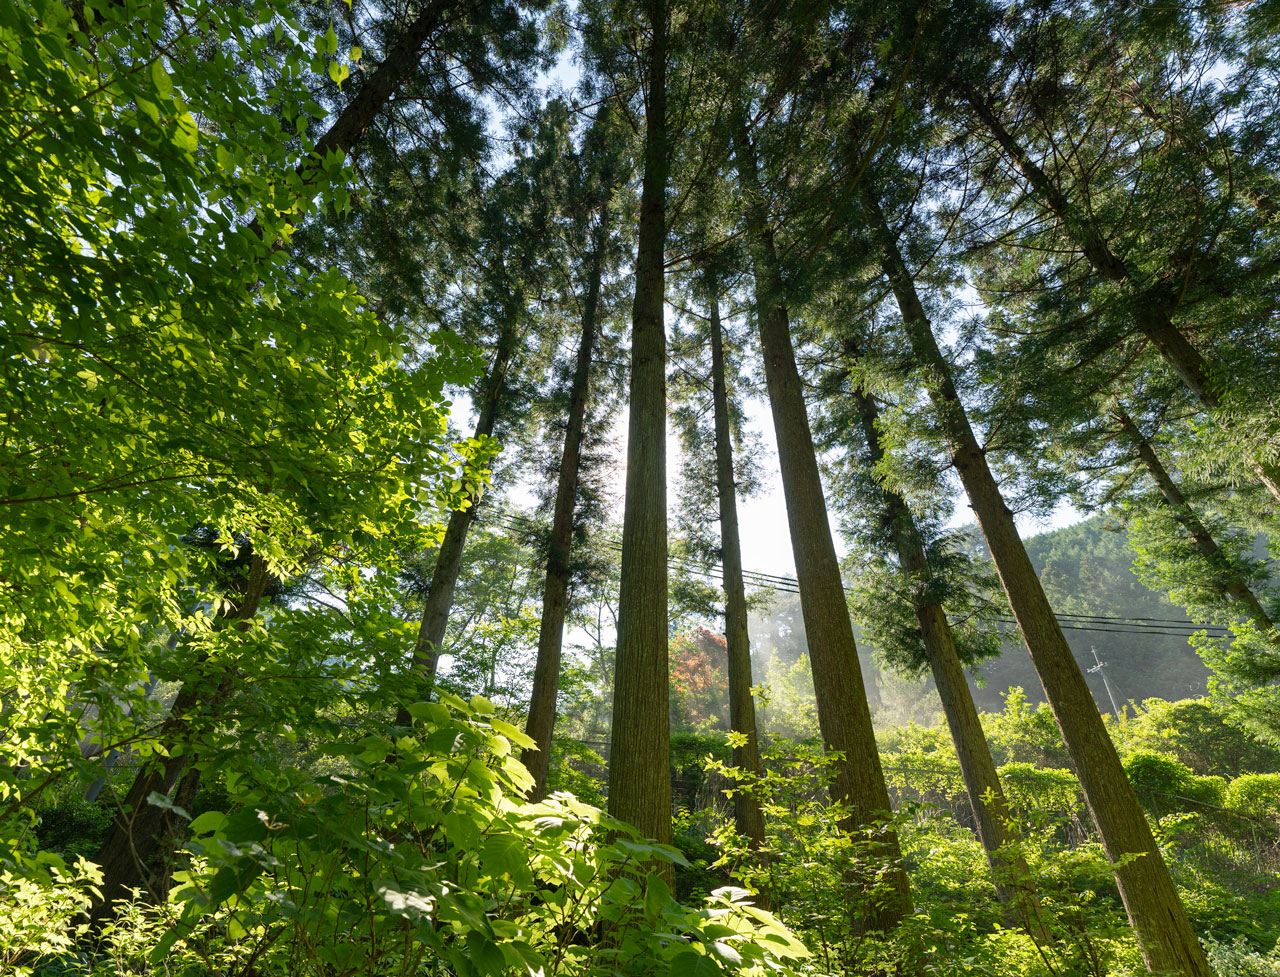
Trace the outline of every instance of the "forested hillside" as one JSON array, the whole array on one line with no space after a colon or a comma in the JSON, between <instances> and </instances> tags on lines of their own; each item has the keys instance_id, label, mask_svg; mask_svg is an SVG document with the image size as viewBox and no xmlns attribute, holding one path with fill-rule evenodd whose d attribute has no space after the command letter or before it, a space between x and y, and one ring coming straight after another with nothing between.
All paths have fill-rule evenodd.
<instances>
[{"instance_id":1,"label":"forested hillside","mask_svg":"<svg viewBox=\"0 0 1280 977\"><path fill-rule=\"evenodd\" d=\"M1063 618L1065 634L1077 661L1086 671L1096 665L1090 648L1096 648L1118 703L1155 697L1172 700L1205 695L1210 673L1188 640L1200 627L1170 622L1188 622L1185 610L1171 602L1167 593L1145 587L1132 568L1136 555L1122 521L1114 514L1097 516L1075 525L1028 538L1027 549L1055 611ZM1024 688L1032 701L1043 701L1024 649L1012 645L982 668L986 687L974 691L983 708L1000 708L1000 694L1013 685ZM1099 708L1113 712L1109 695L1098 671L1087 676Z\"/></svg>"},{"instance_id":2,"label":"forested hillside","mask_svg":"<svg viewBox=\"0 0 1280 977\"><path fill-rule=\"evenodd\" d=\"M20 977L889 977L1280 976L1280 232L1280 4L1117 0L780 0L770 4L677 0L0 0L0 975ZM1021 526L1067 507L1085 521L1025 540Z\"/></svg>"}]
</instances>

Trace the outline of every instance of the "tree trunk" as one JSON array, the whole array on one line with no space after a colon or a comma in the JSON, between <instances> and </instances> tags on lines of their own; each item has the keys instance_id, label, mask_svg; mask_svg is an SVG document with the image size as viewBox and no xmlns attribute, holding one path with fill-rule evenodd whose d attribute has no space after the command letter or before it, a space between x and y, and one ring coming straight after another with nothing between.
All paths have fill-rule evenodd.
<instances>
[{"instance_id":1,"label":"tree trunk","mask_svg":"<svg viewBox=\"0 0 1280 977\"><path fill-rule=\"evenodd\" d=\"M667 15L665 0L648 0L645 9L653 31L649 57L644 170L640 205L633 312L626 486L608 796L609 814L634 826L645 836L667 844L671 839L671 796L669 758L669 711L666 486L666 353L664 311L665 194L668 172L665 80Z\"/></svg>"},{"instance_id":2,"label":"tree trunk","mask_svg":"<svg viewBox=\"0 0 1280 977\"><path fill-rule=\"evenodd\" d=\"M114 901L129 898L131 888L152 890L147 870L165 833L165 811L147 800L154 793L167 798L186 768L189 755L173 753L184 741L183 735L192 714L198 710L210 711L231 691L230 679L224 679L212 694L196 676L185 681L156 740L170 752L161 767L144 766L137 774L94 859L102 868L101 898L90 909L90 923L95 929L112 915ZM256 615L270 578L265 559L253 554L239 607L221 620L226 624L243 628Z\"/></svg>"},{"instance_id":3,"label":"tree trunk","mask_svg":"<svg viewBox=\"0 0 1280 977\"><path fill-rule=\"evenodd\" d=\"M414 646L411 668L429 684L434 680L440 651L452 606L468 532L478 513L479 492L471 490L466 497L466 507L454 510L451 514L439 549L423 607L419 631ZM515 345L514 326L516 315L510 314L498 339L494 361L481 392L479 413L474 438L480 440L492 437ZM411 726L412 718L403 705L397 712L397 724Z\"/></svg>"},{"instance_id":4,"label":"tree trunk","mask_svg":"<svg viewBox=\"0 0 1280 977\"><path fill-rule=\"evenodd\" d=\"M1017 839L1010 826L1011 815L957 651L945 609L934 597L933 576L915 520L904 498L894 491L881 487L885 525L889 528L902 572L908 580L921 637L956 751L980 839L993 870L998 897L1018 913L1020 922L1039 937L1045 935L1025 858L1008 850ZM873 467L885 456L877 424L879 412L874 400L862 390L853 391Z\"/></svg>"},{"instance_id":5,"label":"tree trunk","mask_svg":"<svg viewBox=\"0 0 1280 977\"><path fill-rule=\"evenodd\" d=\"M727 646L730 717L731 730L745 737L745 741L733 750L733 764L756 778L761 774L756 716L751 690L753 686L747 609L740 542L733 457L722 334L718 296L713 289L710 300L712 381L717 487L725 600L725 633ZM748 839L752 849L761 850L765 842L763 813L754 791L738 789L734 797L734 812L737 831ZM761 900L767 900L767 893L761 893Z\"/></svg>"},{"instance_id":6,"label":"tree trunk","mask_svg":"<svg viewBox=\"0 0 1280 977\"><path fill-rule=\"evenodd\" d=\"M1017 141L997 116L989 100L966 83L961 83L957 89L1023 176L1072 236L1091 265L1106 280L1128 285L1138 305L1136 319L1139 328L1206 411L1221 407L1221 399L1211 379L1209 366L1203 356L1171 320L1176 303L1172 291L1162 283L1150 284L1140 281L1121 257L1114 253L1093 223L1072 206L1060 189ZM1249 463L1259 480L1272 496L1280 501L1280 468L1251 458Z\"/></svg>"},{"instance_id":7,"label":"tree trunk","mask_svg":"<svg viewBox=\"0 0 1280 977\"><path fill-rule=\"evenodd\" d=\"M882 259L883 269L897 300L905 329L942 427L951 443L952 458L990 550L1026 647L1030 654L1082 786L1086 803L1115 871L1118 888L1150 972L1210 977L1209 966L1097 707L1050 606L955 389L950 366L939 350L913 281L876 200L864 186L862 197Z\"/></svg>"},{"instance_id":8,"label":"tree trunk","mask_svg":"<svg viewBox=\"0 0 1280 977\"><path fill-rule=\"evenodd\" d=\"M744 124L740 124L735 146L738 175L747 200L757 312L767 387L776 436L785 501L813 673L820 730L827 751L842 754L833 767L832 799L849 807L848 831L867 840L870 859L895 863L882 877L889 890L864 912L858 922L867 929L889 930L913 910L907 880L898 862L902 856L895 831L867 828L892 814L830 526L800 378L796 364L778 261L759 183L756 158Z\"/></svg>"},{"instance_id":9,"label":"tree trunk","mask_svg":"<svg viewBox=\"0 0 1280 977\"><path fill-rule=\"evenodd\" d=\"M1150 475L1175 518L1186 530L1212 570L1215 582L1222 593L1238 603L1262 631L1273 629L1273 623L1258 599L1246 582L1227 562L1212 534L1203 524L1155 453L1154 449L1124 410L1115 407L1112 413L1138 457Z\"/></svg>"},{"instance_id":10,"label":"tree trunk","mask_svg":"<svg viewBox=\"0 0 1280 977\"><path fill-rule=\"evenodd\" d=\"M569 410L560 465L543 595L538 648L526 731L536 745L523 751L521 759L535 780L528 799L535 802L544 798L556 715L564 624L567 611L573 529L579 479L582 443L593 353L598 333L598 308L609 221L608 196L601 204L583 308L580 339L570 395Z\"/></svg>"},{"instance_id":11,"label":"tree trunk","mask_svg":"<svg viewBox=\"0 0 1280 977\"><path fill-rule=\"evenodd\" d=\"M384 108L406 77L419 63L422 51L430 37L439 30L445 14L458 6L448 0L430 0L394 43L381 63L372 71L364 75L365 80L331 126L317 141L313 153L297 165L294 170L301 181L297 200L309 199L314 190L313 184L324 174L324 162L330 153L347 154L360 142L380 111ZM259 219L254 218L248 226L259 238L265 235ZM284 239L276 236L272 245L277 248L283 246Z\"/></svg>"}]
</instances>

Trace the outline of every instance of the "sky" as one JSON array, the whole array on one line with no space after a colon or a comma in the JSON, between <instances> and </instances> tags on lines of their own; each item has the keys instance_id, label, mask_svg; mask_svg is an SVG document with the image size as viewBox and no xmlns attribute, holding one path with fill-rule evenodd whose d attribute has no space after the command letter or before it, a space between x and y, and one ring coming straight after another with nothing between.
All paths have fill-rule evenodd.
<instances>
[{"instance_id":1,"label":"sky","mask_svg":"<svg viewBox=\"0 0 1280 977\"><path fill-rule=\"evenodd\" d=\"M765 474L759 491L751 497L738 499L744 569L773 574L794 575L795 571L771 418L766 401L756 398L745 405L750 427L760 435L762 451L760 459L761 469ZM1015 517L1020 532L1025 537L1071 525L1086 517L1067 503L1062 503L1047 520L1022 513ZM541 77L539 85L573 91L581 78L581 68L577 61L576 44L560 53L555 66ZM613 428L615 464L610 486L617 500L616 511L620 525L624 493L627 414L623 410ZM668 430L669 513L676 503L676 478L681 466L679 442ZM475 427L468 397L455 398L454 419L460 430L469 431ZM531 508L534 503L533 486L517 486L510 494L510 501L519 508ZM958 494L950 526L958 527L975 521L962 496ZM838 555L843 558L847 549L834 522L832 532ZM668 332L673 326L671 311L668 307ZM978 301L975 292L970 300Z\"/></svg>"},{"instance_id":2,"label":"sky","mask_svg":"<svg viewBox=\"0 0 1280 977\"><path fill-rule=\"evenodd\" d=\"M794 576L795 570L771 417L767 402L754 398L745 405L749 428L761 435L760 469L765 473L759 493L747 498L739 498L739 518L744 569L773 574ZM620 525L624 497L627 414L625 410L618 415L612 430L614 463L608 487L616 499L615 511ZM1065 502L1046 521L1023 514L1015 517L1023 538L1073 524L1086 517ZM680 441L668 427L667 450L669 525L673 525L677 490L676 477L681 467ZM461 430L470 430L474 423L468 398L455 398L454 420ZM524 484L516 487L509 495L510 501L519 508L531 508L534 503L533 485ZM951 526L959 526L974 522L963 496L957 496ZM832 533L838 555L842 557L848 551L833 520Z\"/></svg>"}]
</instances>

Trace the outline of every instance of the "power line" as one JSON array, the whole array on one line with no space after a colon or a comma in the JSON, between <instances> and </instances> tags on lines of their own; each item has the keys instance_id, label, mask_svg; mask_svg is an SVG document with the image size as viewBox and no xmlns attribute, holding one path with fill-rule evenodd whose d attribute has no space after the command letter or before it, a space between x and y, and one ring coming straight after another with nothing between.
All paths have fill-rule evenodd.
<instances>
[{"instance_id":1,"label":"power line","mask_svg":"<svg viewBox=\"0 0 1280 977\"><path fill-rule=\"evenodd\" d=\"M1059 626L1064 630L1075 630L1102 633L1127 633L1160 636L1191 637L1203 630L1209 631L1213 637L1225 636L1226 631L1221 629L1214 631L1220 626L1200 626L1196 625L1184 630L1170 629L1154 626L1135 625L1131 627L1125 627L1126 621L1117 618L1112 622L1089 624L1075 623L1058 619ZM1013 626L1017 625L1016 619L1006 615L999 615L994 618L998 623Z\"/></svg>"},{"instance_id":2,"label":"power line","mask_svg":"<svg viewBox=\"0 0 1280 977\"><path fill-rule=\"evenodd\" d=\"M1139 634L1152 636L1190 637L1202 631L1218 637L1229 635L1230 629L1223 625L1201 624L1185 619L1055 613L1055 619L1063 630L1109 633ZM799 586L795 578L744 569L742 573L744 582L752 586L799 596ZM694 573L712 579L724 579L722 564L705 565L686 558L669 556L667 562L668 570ZM534 520L520 513L494 511L493 520L506 528L520 532L528 532L539 527ZM613 551L622 552L622 543L615 537L605 538L604 545ZM1017 621L1007 615L998 615L994 619L997 623L1016 626Z\"/></svg>"}]
</instances>

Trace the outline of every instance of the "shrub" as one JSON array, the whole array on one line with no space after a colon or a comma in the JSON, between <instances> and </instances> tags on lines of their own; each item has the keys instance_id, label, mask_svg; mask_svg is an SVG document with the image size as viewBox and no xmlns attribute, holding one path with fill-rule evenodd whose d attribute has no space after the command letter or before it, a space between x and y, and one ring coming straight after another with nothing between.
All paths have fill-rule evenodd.
<instances>
[{"instance_id":1,"label":"shrub","mask_svg":"<svg viewBox=\"0 0 1280 977\"><path fill-rule=\"evenodd\" d=\"M636 973L720 970L765 963L785 969L806 951L774 918L747 904L745 890L720 889L698 909L677 901L662 876L684 860L677 850L641 839L633 829L565 793L533 805L521 801L531 781L512 751L532 742L479 697L468 703L446 693L439 701L410 705L420 736L405 736L396 728L329 745L328 754L344 758L350 773L313 779L297 770L265 771L256 785L228 784L238 808L227 815L211 811L191 821L197 865L172 891L181 915L150 955L157 963L178 943L233 944L261 975L412 972L433 961L462 977L505 970L570 974ZM229 907L225 920L209 915Z\"/></svg>"},{"instance_id":2,"label":"shrub","mask_svg":"<svg viewBox=\"0 0 1280 977\"><path fill-rule=\"evenodd\" d=\"M1269 821L1280 826L1280 773L1255 773L1241 776L1232 781L1225 791L1225 805L1229 808L1249 816Z\"/></svg>"},{"instance_id":3,"label":"shrub","mask_svg":"<svg viewBox=\"0 0 1280 977\"><path fill-rule=\"evenodd\" d=\"M92 856L96 854L112 818L111 809L101 804L87 802L79 791L73 791L53 805L40 810L36 832L40 849L68 856Z\"/></svg>"},{"instance_id":4,"label":"shrub","mask_svg":"<svg viewBox=\"0 0 1280 977\"><path fill-rule=\"evenodd\" d=\"M1228 943L1205 939L1204 944L1210 965L1216 977L1280 977L1280 946L1265 955L1252 948L1241 936L1233 942Z\"/></svg>"},{"instance_id":5,"label":"shrub","mask_svg":"<svg viewBox=\"0 0 1280 977\"><path fill-rule=\"evenodd\" d=\"M1022 688L1012 688L1007 692L1005 710L998 713L983 713L981 719L995 763L1023 763L1046 767L1063 768L1069 766L1068 755L1055 719L1049 706L1043 703L1035 707L1029 705Z\"/></svg>"},{"instance_id":6,"label":"shrub","mask_svg":"<svg viewBox=\"0 0 1280 977\"><path fill-rule=\"evenodd\" d=\"M1012 762L998 768L998 773L1011 807L1020 813L1075 813L1083 810L1083 799L1078 780L1069 770L1046 768L1025 762Z\"/></svg>"},{"instance_id":7,"label":"shrub","mask_svg":"<svg viewBox=\"0 0 1280 977\"><path fill-rule=\"evenodd\" d=\"M1197 777L1191 770L1172 756L1149 750L1139 750L1129 755L1124 761L1124 769L1141 803L1148 812L1157 816L1175 813L1202 810L1206 807L1218 807L1222 806L1225 783L1220 777Z\"/></svg>"},{"instance_id":8,"label":"shrub","mask_svg":"<svg viewBox=\"0 0 1280 977\"><path fill-rule=\"evenodd\" d=\"M1231 778L1252 771L1265 771L1280 768L1280 751L1226 719L1221 709L1208 699L1189 699L1170 703L1159 699L1147 699L1137 716L1117 723L1113 727L1116 738L1123 751L1149 750L1171 754L1198 775L1216 774Z\"/></svg>"}]
</instances>

